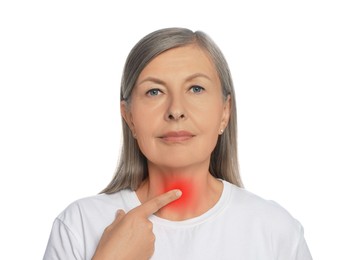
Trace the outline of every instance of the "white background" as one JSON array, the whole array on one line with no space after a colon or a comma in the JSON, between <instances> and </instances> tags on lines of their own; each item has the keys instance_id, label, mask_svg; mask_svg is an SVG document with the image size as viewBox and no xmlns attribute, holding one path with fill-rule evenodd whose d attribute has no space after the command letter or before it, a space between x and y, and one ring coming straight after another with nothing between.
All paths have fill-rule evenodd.
<instances>
[{"instance_id":1,"label":"white background","mask_svg":"<svg viewBox=\"0 0 352 260\"><path fill-rule=\"evenodd\" d=\"M121 140L119 105L119 84L124 61L129 51L138 40L149 32L165 27L176 26L205 31L214 39L223 51L231 67L237 96L239 120L239 153L242 177L247 189L265 198L277 201L304 225L307 242L315 260L352 259L351 247L352 219L351 205L352 143L352 93L352 10L349 1L314 1L310 0L288 1L126 1L2 1L0 5L0 179L1 218L0 225L1 259L42 259L53 220L69 203L79 198L96 194L110 181L117 162Z\"/></svg>"}]
</instances>

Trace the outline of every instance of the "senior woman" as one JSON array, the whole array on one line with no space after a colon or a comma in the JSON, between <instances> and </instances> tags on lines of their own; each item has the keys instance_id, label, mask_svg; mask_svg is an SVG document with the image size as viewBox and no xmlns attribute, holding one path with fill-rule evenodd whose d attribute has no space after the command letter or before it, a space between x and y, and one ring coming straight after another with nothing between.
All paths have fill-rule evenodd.
<instances>
[{"instance_id":1,"label":"senior woman","mask_svg":"<svg viewBox=\"0 0 352 260\"><path fill-rule=\"evenodd\" d=\"M304 238L302 225L286 211L274 202L267 201L243 189L238 169L236 133L236 110L234 90L228 66L219 48L206 34L181 28L168 28L152 32L137 43L127 58L121 83L121 112L123 119L123 149L115 176L101 194L74 202L58 216L53 225L44 259L240 259L247 260L256 259L265 260L273 259L292 260L312 259Z\"/></svg>"}]
</instances>

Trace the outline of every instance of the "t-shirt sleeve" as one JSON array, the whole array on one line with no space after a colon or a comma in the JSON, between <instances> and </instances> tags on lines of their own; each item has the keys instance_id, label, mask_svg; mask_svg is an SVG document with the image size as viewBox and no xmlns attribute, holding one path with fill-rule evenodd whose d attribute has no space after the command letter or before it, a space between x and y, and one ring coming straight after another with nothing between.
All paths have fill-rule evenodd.
<instances>
[{"instance_id":1,"label":"t-shirt sleeve","mask_svg":"<svg viewBox=\"0 0 352 260\"><path fill-rule=\"evenodd\" d=\"M282 260L313 260L311 255L304 236L304 229L300 222L291 216L290 213L283 208L278 204L276 202L270 201L273 207L269 208L270 212L268 220L269 226L274 238L274 250L276 251L275 255L275 259Z\"/></svg>"},{"instance_id":2,"label":"t-shirt sleeve","mask_svg":"<svg viewBox=\"0 0 352 260\"><path fill-rule=\"evenodd\" d=\"M84 260L83 253L83 246L79 242L79 241L72 231L59 219L57 218L54 222L47 246L44 256L43 260Z\"/></svg>"},{"instance_id":3,"label":"t-shirt sleeve","mask_svg":"<svg viewBox=\"0 0 352 260\"><path fill-rule=\"evenodd\" d=\"M310 253L309 249L305 240L304 235L303 227L301 226L300 225L300 230L299 239L296 247L294 251L294 258L293 256L292 260L312 260L312 257Z\"/></svg>"}]
</instances>

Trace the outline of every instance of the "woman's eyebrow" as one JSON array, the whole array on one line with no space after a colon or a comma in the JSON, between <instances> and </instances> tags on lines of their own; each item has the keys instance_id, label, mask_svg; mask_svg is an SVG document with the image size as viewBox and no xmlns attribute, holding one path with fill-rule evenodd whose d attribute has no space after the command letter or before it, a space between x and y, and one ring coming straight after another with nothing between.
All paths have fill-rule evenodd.
<instances>
[{"instance_id":1,"label":"woman's eyebrow","mask_svg":"<svg viewBox=\"0 0 352 260\"><path fill-rule=\"evenodd\" d=\"M205 78L210 81L212 81L212 79L210 77L203 73L195 73L191 75L186 78L185 82L187 82L199 77L201 77Z\"/></svg>"},{"instance_id":2,"label":"woman's eyebrow","mask_svg":"<svg viewBox=\"0 0 352 260\"><path fill-rule=\"evenodd\" d=\"M146 78L137 83L137 85L140 85L146 82L150 82L162 85L167 85L166 82L160 79L155 77L150 76ZM211 81L211 78L205 74L203 73L195 73L185 78L185 82L187 82L191 81L196 78L203 77L201 78L205 78L210 81Z\"/></svg>"},{"instance_id":3,"label":"woman's eyebrow","mask_svg":"<svg viewBox=\"0 0 352 260\"><path fill-rule=\"evenodd\" d=\"M147 81L162 85L166 85L167 84L163 81L161 79L149 76L149 77L146 78L139 82L137 82L137 85L140 85L145 82L149 82Z\"/></svg>"}]
</instances>

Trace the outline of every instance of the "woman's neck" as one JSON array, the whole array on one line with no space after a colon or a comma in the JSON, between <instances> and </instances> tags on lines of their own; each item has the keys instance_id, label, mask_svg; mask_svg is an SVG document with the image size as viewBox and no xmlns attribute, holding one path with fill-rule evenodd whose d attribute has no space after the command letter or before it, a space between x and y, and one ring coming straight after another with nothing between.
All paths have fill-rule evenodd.
<instances>
[{"instance_id":1,"label":"woman's neck","mask_svg":"<svg viewBox=\"0 0 352 260\"><path fill-rule=\"evenodd\" d=\"M183 192L181 198L169 204L157 212L156 215L162 218L175 221L179 221L196 217L204 213L214 206L219 199L221 195L223 187L221 182L213 177L206 168L204 169L184 169L180 170L160 168L149 164L148 171L148 177L136 191L137 195L142 203L143 203L161 194L173 189L179 189Z\"/></svg>"}]
</instances>

